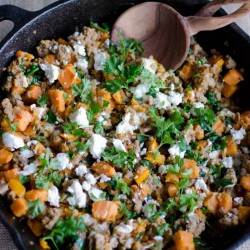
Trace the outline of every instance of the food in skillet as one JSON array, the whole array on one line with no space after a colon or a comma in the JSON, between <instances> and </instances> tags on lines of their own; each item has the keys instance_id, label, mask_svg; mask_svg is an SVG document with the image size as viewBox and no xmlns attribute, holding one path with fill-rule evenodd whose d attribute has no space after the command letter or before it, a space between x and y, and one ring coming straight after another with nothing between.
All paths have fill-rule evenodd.
<instances>
[{"instance_id":1,"label":"food in skillet","mask_svg":"<svg viewBox=\"0 0 250 250\"><path fill-rule=\"evenodd\" d=\"M246 222L250 215L249 135L250 123L250 111L241 113L229 98L237 91L243 76L230 56L223 56L214 51L209 57L195 41L183 67L177 71L167 71L152 58L143 58L143 47L138 41L121 39L117 45L111 44L108 31L93 23L91 28L85 26L82 33L76 32L66 40L44 40L39 43L36 57L26 52L18 51L15 59L8 68L8 77L3 88L8 95L1 102L1 111L0 194L8 199L13 215L27 221L28 226L39 239L41 247L45 249L127 249L197 249L206 247L206 232L216 232Z\"/></svg>"}]
</instances>

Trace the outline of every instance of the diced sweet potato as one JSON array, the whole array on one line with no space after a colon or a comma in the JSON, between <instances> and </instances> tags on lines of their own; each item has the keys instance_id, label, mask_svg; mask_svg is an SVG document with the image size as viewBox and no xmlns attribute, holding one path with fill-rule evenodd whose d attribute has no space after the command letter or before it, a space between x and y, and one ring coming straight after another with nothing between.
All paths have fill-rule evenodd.
<instances>
[{"instance_id":1,"label":"diced sweet potato","mask_svg":"<svg viewBox=\"0 0 250 250\"><path fill-rule=\"evenodd\" d=\"M123 90L120 90L118 91L114 94L112 96L117 104L123 104L124 103L125 95Z\"/></svg>"},{"instance_id":2,"label":"diced sweet potato","mask_svg":"<svg viewBox=\"0 0 250 250\"><path fill-rule=\"evenodd\" d=\"M192 233L186 231L180 230L176 232L173 238L175 245L176 250L193 250L195 249L193 237Z\"/></svg>"},{"instance_id":3,"label":"diced sweet potato","mask_svg":"<svg viewBox=\"0 0 250 250\"><path fill-rule=\"evenodd\" d=\"M9 170L3 171L1 172L1 176L3 176L6 182L8 182L12 179L19 179L19 173L20 169L18 168L14 168Z\"/></svg>"},{"instance_id":4,"label":"diced sweet potato","mask_svg":"<svg viewBox=\"0 0 250 250\"><path fill-rule=\"evenodd\" d=\"M56 111L60 113L65 111L65 104L64 95L64 91L58 90L56 90L52 89L54 90L50 90L49 89L48 94L50 98L52 103L52 107L54 107Z\"/></svg>"},{"instance_id":5,"label":"diced sweet potato","mask_svg":"<svg viewBox=\"0 0 250 250\"><path fill-rule=\"evenodd\" d=\"M171 197L175 196L178 191L178 187L174 184L173 185L172 183L168 185L167 190L169 196Z\"/></svg>"},{"instance_id":6,"label":"diced sweet potato","mask_svg":"<svg viewBox=\"0 0 250 250\"><path fill-rule=\"evenodd\" d=\"M30 86L27 90L23 99L25 103L29 104L36 103L36 102L41 96L43 92L40 86L36 85L31 85L33 86Z\"/></svg>"},{"instance_id":7,"label":"diced sweet potato","mask_svg":"<svg viewBox=\"0 0 250 250\"><path fill-rule=\"evenodd\" d=\"M20 110L16 113L15 118L13 121L13 123L17 123L18 124L17 127L18 131L22 131L21 132L25 131L31 122L32 122L33 118L30 112L29 112L25 110Z\"/></svg>"},{"instance_id":8,"label":"diced sweet potato","mask_svg":"<svg viewBox=\"0 0 250 250\"><path fill-rule=\"evenodd\" d=\"M226 74L223 79L225 83L231 86L233 86L237 85L240 81L244 80L242 73L240 72L236 69L232 69L230 70L226 73Z\"/></svg>"},{"instance_id":9,"label":"diced sweet potato","mask_svg":"<svg viewBox=\"0 0 250 250\"><path fill-rule=\"evenodd\" d=\"M16 52L16 57L27 58L29 60L35 59L34 58L34 56L32 54L25 52L19 50L19 51Z\"/></svg>"},{"instance_id":10,"label":"diced sweet potato","mask_svg":"<svg viewBox=\"0 0 250 250\"><path fill-rule=\"evenodd\" d=\"M42 249L51 249L47 241L42 238L39 240L39 243Z\"/></svg>"},{"instance_id":11,"label":"diced sweet potato","mask_svg":"<svg viewBox=\"0 0 250 250\"><path fill-rule=\"evenodd\" d=\"M56 59L55 55L51 54L47 54L44 59L48 64L54 64Z\"/></svg>"},{"instance_id":12,"label":"diced sweet potato","mask_svg":"<svg viewBox=\"0 0 250 250\"><path fill-rule=\"evenodd\" d=\"M172 173L168 172L166 175L165 181L167 182L174 183L179 182L179 178L177 174Z\"/></svg>"},{"instance_id":13,"label":"diced sweet potato","mask_svg":"<svg viewBox=\"0 0 250 250\"><path fill-rule=\"evenodd\" d=\"M23 133L28 136L31 136L36 134L36 130L35 132L34 126L30 125L29 125Z\"/></svg>"},{"instance_id":14,"label":"diced sweet potato","mask_svg":"<svg viewBox=\"0 0 250 250\"><path fill-rule=\"evenodd\" d=\"M119 207L119 203L118 203L114 201L109 201L104 200L100 201L97 201L92 204L92 213L94 218L98 220L105 221L115 221L118 215Z\"/></svg>"},{"instance_id":15,"label":"diced sweet potato","mask_svg":"<svg viewBox=\"0 0 250 250\"><path fill-rule=\"evenodd\" d=\"M57 40L58 44L67 45L68 45L68 42L62 38L58 38Z\"/></svg>"},{"instance_id":16,"label":"diced sweet potato","mask_svg":"<svg viewBox=\"0 0 250 250\"><path fill-rule=\"evenodd\" d=\"M250 219L250 207L248 206L239 206L238 209L239 210L238 213L238 217L240 222L244 222Z\"/></svg>"},{"instance_id":17,"label":"diced sweet potato","mask_svg":"<svg viewBox=\"0 0 250 250\"><path fill-rule=\"evenodd\" d=\"M243 113L240 115L240 123L245 130L249 130L250 128L250 111L247 111Z\"/></svg>"},{"instance_id":18,"label":"diced sweet potato","mask_svg":"<svg viewBox=\"0 0 250 250\"><path fill-rule=\"evenodd\" d=\"M196 125L194 126L195 136L197 140L202 140L204 137L204 130L199 126L201 125Z\"/></svg>"},{"instance_id":19,"label":"diced sweet potato","mask_svg":"<svg viewBox=\"0 0 250 250\"><path fill-rule=\"evenodd\" d=\"M38 237L42 235L43 227L42 223L38 220L34 219L29 219L27 222L28 227L30 228L34 235Z\"/></svg>"},{"instance_id":20,"label":"diced sweet potato","mask_svg":"<svg viewBox=\"0 0 250 250\"><path fill-rule=\"evenodd\" d=\"M189 176L188 174L188 178L197 178L199 177L200 169L197 165L197 164L194 160L188 159L184 159L184 164L182 168L183 169L191 169L192 171L192 172Z\"/></svg>"},{"instance_id":21,"label":"diced sweet potato","mask_svg":"<svg viewBox=\"0 0 250 250\"><path fill-rule=\"evenodd\" d=\"M232 196L230 194L226 193L219 193L217 196L217 197L219 204L218 203L219 209L219 213L224 215L228 213L232 208Z\"/></svg>"},{"instance_id":22,"label":"diced sweet potato","mask_svg":"<svg viewBox=\"0 0 250 250\"><path fill-rule=\"evenodd\" d=\"M234 140L233 139L231 135L227 137L227 139L225 153L226 156L235 156L238 152L238 146Z\"/></svg>"},{"instance_id":23,"label":"diced sweet potato","mask_svg":"<svg viewBox=\"0 0 250 250\"><path fill-rule=\"evenodd\" d=\"M220 55L213 55L213 56L208 59L210 60L208 60L211 65L213 65L213 72L215 72L215 74L219 74L220 73L225 62L222 56Z\"/></svg>"},{"instance_id":24,"label":"diced sweet potato","mask_svg":"<svg viewBox=\"0 0 250 250\"><path fill-rule=\"evenodd\" d=\"M116 173L115 169L109 164L105 162L101 161L99 162L97 162L92 165L92 169L98 174L103 174L109 177L113 177Z\"/></svg>"},{"instance_id":25,"label":"diced sweet potato","mask_svg":"<svg viewBox=\"0 0 250 250\"><path fill-rule=\"evenodd\" d=\"M13 155L14 154L9 151L5 149L1 149L0 152L0 165L8 163L12 160L13 156Z\"/></svg>"},{"instance_id":26,"label":"diced sweet potato","mask_svg":"<svg viewBox=\"0 0 250 250\"><path fill-rule=\"evenodd\" d=\"M207 146L207 141L205 140L201 140L197 142L197 151L201 151L200 152Z\"/></svg>"},{"instance_id":27,"label":"diced sweet potato","mask_svg":"<svg viewBox=\"0 0 250 250\"><path fill-rule=\"evenodd\" d=\"M13 202L10 207L13 213L16 217L20 217L25 215L28 211L28 205L27 201L23 198L19 198L14 201Z\"/></svg>"},{"instance_id":28,"label":"diced sweet potato","mask_svg":"<svg viewBox=\"0 0 250 250\"><path fill-rule=\"evenodd\" d=\"M71 88L73 84L79 84L81 80L80 79L79 77L78 77L73 65L70 63L63 67L65 68L60 70L58 79L63 88L64 89L66 90Z\"/></svg>"},{"instance_id":29,"label":"diced sweet potato","mask_svg":"<svg viewBox=\"0 0 250 250\"><path fill-rule=\"evenodd\" d=\"M100 41L103 42L110 38L110 36L108 32L104 32L106 33L101 33L100 37Z\"/></svg>"},{"instance_id":30,"label":"diced sweet potato","mask_svg":"<svg viewBox=\"0 0 250 250\"><path fill-rule=\"evenodd\" d=\"M109 101L113 98L112 97L110 93L111 92L106 91L105 89L97 88L97 93L95 94L99 97L101 97L106 100Z\"/></svg>"},{"instance_id":31,"label":"diced sweet potato","mask_svg":"<svg viewBox=\"0 0 250 250\"><path fill-rule=\"evenodd\" d=\"M217 198L218 193L214 192L209 192L211 193L208 193L203 203L203 204L212 214L216 214L218 210L219 204L219 202Z\"/></svg>"},{"instance_id":32,"label":"diced sweet potato","mask_svg":"<svg viewBox=\"0 0 250 250\"><path fill-rule=\"evenodd\" d=\"M148 147L148 151L152 151L158 148L159 145L158 144L156 139L152 137L149 138Z\"/></svg>"},{"instance_id":33,"label":"diced sweet potato","mask_svg":"<svg viewBox=\"0 0 250 250\"><path fill-rule=\"evenodd\" d=\"M32 200L36 200L38 199L42 202L46 202L48 199L48 190L44 190L32 189L34 190L27 191L25 197L28 201Z\"/></svg>"},{"instance_id":34,"label":"diced sweet potato","mask_svg":"<svg viewBox=\"0 0 250 250\"><path fill-rule=\"evenodd\" d=\"M153 164L160 165L164 164L165 160L165 156L161 154L158 155L153 152L148 152L145 158L145 159L149 161Z\"/></svg>"},{"instance_id":35,"label":"diced sweet potato","mask_svg":"<svg viewBox=\"0 0 250 250\"><path fill-rule=\"evenodd\" d=\"M245 175L247 176L243 176L241 179L241 186L248 191L250 191L250 175Z\"/></svg>"},{"instance_id":36,"label":"diced sweet potato","mask_svg":"<svg viewBox=\"0 0 250 250\"><path fill-rule=\"evenodd\" d=\"M198 216L200 219L205 220L206 219L206 215L204 214L200 208L197 208L195 211L195 212Z\"/></svg>"},{"instance_id":37,"label":"diced sweet potato","mask_svg":"<svg viewBox=\"0 0 250 250\"><path fill-rule=\"evenodd\" d=\"M41 154L46 152L46 148L39 142L37 142L37 144L35 146L34 151L36 155L41 155Z\"/></svg>"},{"instance_id":38,"label":"diced sweet potato","mask_svg":"<svg viewBox=\"0 0 250 250\"><path fill-rule=\"evenodd\" d=\"M217 119L215 123L212 127L212 128L217 135L221 136L225 129L225 126L222 120L221 119Z\"/></svg>"},{"instance_id":39,"label":"diced sweet potato","mask_svg":"<svg viewBox=\"0 0 250 250\"><path fill-rule=\"evenodd\" d=\"M77 136L76 136L72 134L67 134L61 133L63 134L59 134L60 137L67 141L73 141L77 140Z\"/></svg>"},{"instance_id":40,"label":"diced sweet potato","mask_svg":"<svg viewBox=\"0 0 250 250\"><path fill-rule=\"evenodd\" d=\"M233 94L237 91L239 87L237 86L231 86L225 83L223 87L221 93L227 98L231 98L229 97L233 96Z\"/></svg>"},{"instance_id":41,"label":"diced sweet potato","mask_svg":"<svg viewBox=\"0 0 250 250\"><path fill-rule=\"evenodd\" d=\"M138 184L136 185L140 185L143 182L149 177L150 173L149 169L145 167L141 167L136 171L135 176L134 178L136 183Z\"/></svg>"},{"instance_id":42,"label":"diced sweet potato","mask_svg":"<svg viewBox=\"0 0 250 250\"><path fill-rule=\"evenodd\" d=\"M70 88L69 90L65 90L65 92L67 96L65 99L66 106L67 105L69 105L73 103L74 99L74 94L73 96L72 91Z\"/></svg>"},{"instance_id":43,"label":"diced sweet potato","mask_svg":"<svg viewBox=\"0 0 250 250\"><path fill-rule=\"evenodd\" d=\"M19 197L24 197L26 190L26 189L22 183L17 179L11 179L8 183L9 188Z\"/></svg>"},{"instance_id":44,"label":"diced sweet potato","mask_svg":"<svg viewBox=\"0 0 250 250\"><path fill-rule=\"evenodd\" d=\"M181 79L184 79L182 80L187 81L190 77L191 79L191 77L193 73L193 68L192 64L188 63L186 63L182 68L179 75Z\"/></svg>"}]
</instances>

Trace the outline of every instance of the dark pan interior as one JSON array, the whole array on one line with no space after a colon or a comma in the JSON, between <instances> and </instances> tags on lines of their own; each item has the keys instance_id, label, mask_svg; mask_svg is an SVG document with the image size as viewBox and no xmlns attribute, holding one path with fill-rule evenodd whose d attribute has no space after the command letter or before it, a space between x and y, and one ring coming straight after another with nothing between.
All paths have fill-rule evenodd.
<instances>
[{"instance_id":1,"label":"dark pan interior","mask_svg":"<svg viewBox=\"0 0 250 250\"><path fill-rule=\"evenodd\" d=\"M14 15L22 15L22 21L24 25L21 29L18 26L0 45L0 77L2 83L5 76L3 69L13 58L16 51L21 50L32 52L40 40L60 37L66 37L76 31L81 29L84 24L88 25L90 20L100 22L107 22L111 25L119 14L129 7L144 1L138 0L134 1L124 0L65 0L50 6L41 11L34 13L24 12L20 14L19 11L10 13L12 20L18 17ZM235 95L235 101L245 110L250 109L250 104L248 95L250 92L250 69L248 72L250 53L250 38L235 25L232 25L217 31L199 33L196 37L197 40L204 48L208 53L213 48L218 50L223 54L229 54L236 60L238 67L245 68L245 80L241 85L240 91ZM0 219L5 224L12 235L19 249L27 249L31 250L40 249L36 242L34 237L22 222L14 218L4 200L0 200ZM207 237L213 236L213 242L217 245L212 249L226 249L230 250L235 249L247 239L249 239L250 227L244 226L239 226L220 234L212 232ZM179 11L182 15L190 15L195 13L202 5L206 1L196 0L167 0L162 2L168 3Z\"/></svg>"}]
</instances>

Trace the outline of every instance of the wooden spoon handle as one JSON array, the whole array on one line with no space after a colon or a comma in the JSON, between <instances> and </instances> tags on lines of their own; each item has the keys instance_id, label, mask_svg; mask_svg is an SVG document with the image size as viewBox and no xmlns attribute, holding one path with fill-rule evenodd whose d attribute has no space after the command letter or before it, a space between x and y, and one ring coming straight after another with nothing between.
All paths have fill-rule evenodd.
<instances>
[{"instance_id":1,"label":"wooden spoon handle","mask_svg":"<svg viewBox=\"0 0 250 250\"><path fill-rule=\"evenodd\" d=\"M187 23L187 27L191 36L196 34L201 31L203 31L214 30L225 26L234 22L238 19L250 13L250 0L247 0L243 6L242 6L237 10L231 14L224 16L221 17L193 16L186 17L185 19ZM227 1L219 1L222 2L227 2L230 0L225 0Z\"/></svg>"},{"instance_id":2,"label":"wooden spoon handle","mask_svg":"<svg viewBox=\"0 0 250 250\"><path fill-rule=\"evenodd\" d=\"M196 13L195 16L199 16L206 17L213 16L222 6L222 5L239 4L244 4L250 1L248 0L212 0L214 1L210 2L207 4Z\"/></svg>"}]
</instances>

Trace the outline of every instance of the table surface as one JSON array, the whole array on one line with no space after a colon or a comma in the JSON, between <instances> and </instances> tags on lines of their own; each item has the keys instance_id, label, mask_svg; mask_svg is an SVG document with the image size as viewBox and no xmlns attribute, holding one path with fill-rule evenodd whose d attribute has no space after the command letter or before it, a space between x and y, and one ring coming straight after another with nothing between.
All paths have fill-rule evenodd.
<instances>
[{"instance_id":1,"label":"table surface","mask_svg":"<svg viewBox=\"0 0 250 250\"><path fill-rule=\"evenodd\" d=\"M1 5L8 4L13 4L31 11L35 11L40 9L52 3L58 1L56 0L21 0L23 1L17 0L1 0ZM4 227L0 221L0 233L1 245L0 249L9 250L16 250L16 248L11 237ZM0 40L10 31L13 26L12 22L8 21L4 21L0 23ZM243 18L237 22L238 24L246 33L250 35L250 15L245 18ZM244 244L236 250L249 250L250 248L250 240ZM228 6L224 8L227 10L226 11L230 12L237 8L237 6Z\"/></svg>"}]
</instances>

